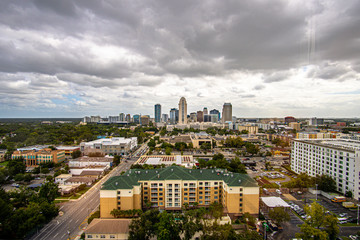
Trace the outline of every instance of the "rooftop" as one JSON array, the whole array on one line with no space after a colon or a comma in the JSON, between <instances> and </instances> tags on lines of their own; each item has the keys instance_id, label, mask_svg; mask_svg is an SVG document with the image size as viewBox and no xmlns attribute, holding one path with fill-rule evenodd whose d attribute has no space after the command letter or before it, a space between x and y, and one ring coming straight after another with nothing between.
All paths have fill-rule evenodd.
<instances>
[{"instance_id":1,"label":"rooftop","mask_svg":"<svg viewBox=\"0 0 360 240\"><path fill-rule=\"evenodd\" d=\"M115 234L128 233L129 231L129 226L131 222L131 219L102 219L96 218L89 224L90 225L86 228L85 233L90 234Z\"/></svg>"},{"instance_id":2,"label":"rooftop","mask_svg":"<svg viewBox=\"0 0 360 240\"><path fill-rule=\"evenodd\" d=\"M131 169L127 171L127 172L120 176L115 176L106 181L102 186L102 190L130 189L137 185L140 185L140 181L153 181L176 180L195 181L202 180L216 180L220 181L222 180L229 186L257 187L258 186L255 180L254 180L246 174L242 174L229 172L223 169L186 169L182 167L173 165L166 168L145 170L141 169Z\"/></svg>"},{"instance_id":3,"label":"rooftop","mask_svg":"<svg viewBox=\"0 0 360 240\"><path fill-rule=\"evenodd\" d=\"M360 141L348 139L311 139L313 140L307 139L296 139L296 141L301 142L313 144L324 147L326 147L335 149L339 149L347 151L351 151L353 152L357 150L358 151L360 151Z\"/></svg>"},{"instance_id":4,"label":"rooftop","mask_svg":"<svg viewBox=\"0 0 360 240\"><path fill-rule=\"evenodd\" d=\"M71 161L76 162L113 162L113 157L94 157L82 156L84 157L80 157L73 160L69 160Z\"/></svg>"},{"instance_id":5,"label":"rooftop","mask_svg":"<svg viewBox=\"0 0 360 240\"><path fill-rule=\"evenodd\" d=\"M269 207L290 207L290 205L284 201L284 200L279 197L275 197L274 196L270 197L261 197L262 202Z\"/></svg>"},{"instance_id":6,"label":"rooftop","mask_svg":"<svg viewBox=\"0 0 360 240\"><path fill-rule=\"evenodd\" d=\"M89 142L85 143L85 145L99 144L106 145L112 145L127 144L136 139L136 137L129 138L119 137L114 137L110 138L105 138L99 139Z\"/></svg>"}]
</instances>

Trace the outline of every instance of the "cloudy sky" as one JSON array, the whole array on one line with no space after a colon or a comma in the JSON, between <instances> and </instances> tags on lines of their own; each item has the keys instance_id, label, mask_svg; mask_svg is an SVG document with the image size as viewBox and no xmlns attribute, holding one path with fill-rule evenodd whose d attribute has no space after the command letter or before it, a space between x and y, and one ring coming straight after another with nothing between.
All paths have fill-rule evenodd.
<instances>
[{"instance_id":1,"label":"cloudy sky","mask_svg":"<svg viewBox=\"0 0 360 240\"><path fill-rule=\"evenodd\" d=\"M241 117L283 117L289 115L297 117L360 117L360 1L352 0L341 1L321 0L314 1L262 0L211 0L207 1L181 0L109 0L105 1L97 0L0 0L0 117L82 117L86 115L116 115L121 112L133 114L137 113L154 115L154 104L160 103L164 113L168 113L170 108L176 107L181 96L186 97L189 112L200 110L204 107L221 109L224 102L232 102L234 115Z\"/></svg>"}]
</instances>

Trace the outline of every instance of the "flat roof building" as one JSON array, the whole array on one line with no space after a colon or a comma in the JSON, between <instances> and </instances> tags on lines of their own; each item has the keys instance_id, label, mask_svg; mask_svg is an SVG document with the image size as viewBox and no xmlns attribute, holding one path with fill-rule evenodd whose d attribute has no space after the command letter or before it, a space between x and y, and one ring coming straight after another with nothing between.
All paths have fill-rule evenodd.
<instances>
[{"instance_id":1,"label":"flat roof building","mask_svg":"<svg viewBox=\"0 0 360 240\"><path fill-rule=\"evenodd\" d=\"M15 151L10 158L15 159L22 157L24 158L24 163L25 163L27 167L36 167L41 164L44 163L52 162L57 163L63 162L65 159L65 151L61 150L52 150L49 148L44 148L46 149L36 150L31 150Z\"/></svg>"},{"instance_id":2,"label":"flat roof building","mask_svg":"<svg viewBox=\"0 0 360 240\"><path fill-rule=\"evenodd\" d=\"M351 191L355 199L360 199L360 186L359 182L360 170L360 141L341 139L314 139L310 140L300 139L295 139L293 142L291 154L291 169L297 173L306 173L314 178L317 175L327 175L333 178L336 182L337 191L344 193Z\"/></svg>"},{"instance_id":3,"label":"flat roof building","mask_svg":"<svg viewBox=\"0 0 360 240\"><path fill-rule=\"evenodd\" d=\"M116 137L112 137L114 138L109 138L99 139L89 142L82 142L80 145L80 150L86 154L87 151L91 153L91 150L100 150L98 151L105 153L103 154L120 155L126 155L133 149L137 146L137 138L135 137L130 138Z\"/></svg>"},{"instance_id":4,"label":"flat roof building","mask_svg":"<svg viewBox=\"0 0 360 240\"><path fill-rule=\"evenodd\" d=\"M150 202L152 207L168 210L180 210L185 203L192 207L196 202L200 206L208 206L214 202L218 202L222 204L224 208L224 213L234 216L239 216L246 212L257 215L259 211L259 187L254 179L245 174L233 173L223 169L187 169L177 166L171 166L166 168L146 170L140 169L132 169L120 176L113 177L104 183L100 191L100 214L101 218L114 218L110 213L113 209L125 210L134 209L139 209L146 207L146 203Z\"/></svg>"},{"instance_id":5,"label":"flat roof building","mask_svg":"<svg viewBox=\"0 0 360 240\"><path fill-rule=\"evenodd\" d=\"M192 168L197 162L193 157L192 155L170 155L172 156L166 155L143 155L134 163L136 164L145 165L143 164L152 165L160 165L165 164L163 165L169 166L173 164L189 168Z\"/></svg>"}]
</instances>

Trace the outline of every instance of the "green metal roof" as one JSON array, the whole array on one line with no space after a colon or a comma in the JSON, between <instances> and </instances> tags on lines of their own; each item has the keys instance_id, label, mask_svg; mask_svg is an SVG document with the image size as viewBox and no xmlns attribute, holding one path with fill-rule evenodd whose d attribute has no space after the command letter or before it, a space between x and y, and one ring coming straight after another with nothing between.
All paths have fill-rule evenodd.
<instances>
[{"instance_id":1,"label":"green metal roof","mask_svg":"<svg viewBox=\"0 0 360 240\"><path fill-rule=\"evenodd\" d=\"M185 180L183 181L192 180L197 181L216 180L223 181L229 186L257 187L258 186L255 180L250 177L246 174L233 173L223 169L188 169L178 166L173 165L166 168L145 170L143 169L131 169L122 175L112 177L103 184L102 190L130 189L134 188L132 186L140 185L140 181L153 181L176 180Z\"/></svg>"}]
</instances>

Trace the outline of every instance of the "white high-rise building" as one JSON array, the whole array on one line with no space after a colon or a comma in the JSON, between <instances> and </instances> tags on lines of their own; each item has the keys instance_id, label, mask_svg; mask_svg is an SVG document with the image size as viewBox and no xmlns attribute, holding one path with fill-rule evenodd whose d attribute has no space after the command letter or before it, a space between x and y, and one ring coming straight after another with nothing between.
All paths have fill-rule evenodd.
<instances>
[{"instance_id":1,"label":"white high-rise building","mask_svg":"<svg viewBox=\"0 0 360 240\"><path fill-rule=\"evenodd\" d=\"M336 182L337 190L345 194L348 190L352 192L354 198L359 200L360 196L360 150L360 141L343 139L316 139L312 140L296 139L293 142L291 157L291 169L297 173L306 173L313 177L325 174L332 177Z\"/></svg>"},{"instance_id":2,"label":"white high-rise building","mask_svg":"<svg viewBox=\"0 0 360 240\"><path fill-rule=\"evenodd\" d=\"M179 102L179 124L187 124L187 103L185 98L183 97L182 96Z\"/></svg>"}]
</instances>

